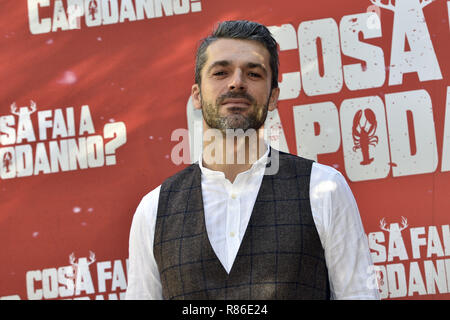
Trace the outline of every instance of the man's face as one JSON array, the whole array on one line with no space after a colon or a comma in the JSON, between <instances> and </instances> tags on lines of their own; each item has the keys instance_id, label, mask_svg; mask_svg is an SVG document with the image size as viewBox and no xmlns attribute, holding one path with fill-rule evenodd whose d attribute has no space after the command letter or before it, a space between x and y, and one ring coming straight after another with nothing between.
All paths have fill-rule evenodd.
<instances>
[{"instance_id":1,"label":"man's face","mask_svg":"<svg viewBox=\"0 0 450 320\"><path fill-rule=\"evenodd\" d=\"M223 132L227 129L258 129L263 125L267 115L267 111L275 110L279 92L278 88L271 89L271 71L269 61L269 52L263 45L255 41L231 39L219 39L209 45L206 51L207 60L201 72L201 87L196 83L192 88L192 95L195 108L202 110L204 120L209 128L216 128Z\"/></svg>"}]
</instances>

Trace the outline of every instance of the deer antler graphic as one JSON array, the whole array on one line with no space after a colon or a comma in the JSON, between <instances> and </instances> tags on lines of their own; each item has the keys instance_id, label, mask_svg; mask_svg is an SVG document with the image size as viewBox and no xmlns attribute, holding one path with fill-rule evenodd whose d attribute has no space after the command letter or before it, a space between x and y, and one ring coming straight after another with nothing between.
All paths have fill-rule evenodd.
<instances>
[{"instance_id":1,"label":"deer antler graphic","mask_svg":"<svg viewBox=\"0 0 450 320\"><path fill-rule=\"evenodd\" d=\"M393 11L395 11L395 7L392 2L392 0L389 0L389 3L387 4L382 3L381 0L370 0L373 4L381 8Z\"/></svg>"},{"instance_id":2,"label":"deer antler graphic","mask_svg":"<svg viewBox=\"0 0 450 320\"><path fill-rule=\"evenodd\" d=\"M17 106L15 102L14 101L11 105L11 112L12 114L19 115L19 112L17 110Z\"/></svg>"},{"instance_id":3,"label":"deer antler graphic","mask_svg":"<svg viewBox=\"0 0 450 320\"><path fill-rule=\"evenodd\" d=\"M385 231L390 232L390 230L386 228L386 225L385 218L382 218L380 221L380 229Z\"/></svg>"},{"instance_id":4,"label":"deer antler graphic","mask_svg":"<svg viewBox=\"0 0 450 320\"><path fill-rule=\"evenodd\" d=\"M382 3L381 0L370 0L373 4L381 8L387 9L388 10L395 11L395 6L393 2L393 0L389 0L389 2L387 3ZM436 0L420 0L421 8L423 8L431 3ZM396 1L400 1L402 0L398 0ZM412 0L407 0L410 1Z\"/></svg>"},{"instance_id":5,"label":"deer antler graphic","mask_svg":"<svg viewBox=\"0 0 450 320\"><path fill-rule=\"evenodd\" d=\"M69 257L69 261L72 266L76 265L75 264L75 257L74 253L71 253Z\"/></svg>"},{"instance_id":6,"label":"deer antler graphic","mask_svg":"<svg viewBox=\"0 0 450 320\"><path fill-rule=\"evenodd\" d=\"M90 254L88 265L93 264L91 263L95 262L96 258L95 260L95 253L91 251L90 252L89 250Z\"/></svg>"},{"instance_id":7,"label":"deer antler graphic","mask_svg":"<svg viewBox=\"0 0 450 320\"><path fill-rule=\"evenodd\" d=\"M436 0L422 0L421 3L421 7L423 8L428 5L432 3L432 2Z\"/></svg>"},{"instance_id":8,"label":"deer antler graphic","mask_svg":"<svg viewBox=\"0 0 450 320\"><path fill-rule=\"evenodd\" d=\"M407 220L406 218L402 216L402 225L400 229L400 231L401 231L407 228L408 226Z\"/></svg>"},{"instance_id":9,"label":"deer antler graphic","mask_svg":"<svg viewBox=\"0 0 450 320\"><path fill-rule=\"evenodd\" d=\"M30 100L30 109L31 109L29 113L31 114L31 113L35 112L37 108L36 107L36 103L32 100Z\"/></svg>"},{"instance_id":10,"label":"deer antler graphic","mask_svg":"<svg viewBox=\"0 0 450 320\"><path fill-rule=\"evenodd\" d=\"M10 110L11 108L11 113L15 115L20 116L20 111L17 111L17 106L15 102L14 101L11 105ZM32 100L30 100L30 111L29 109L28 114L32 114L33 113L37 110L36 103Z\"/></svg>"},{"instance_id":11,"label":"deer antler graphic","mask_svg":"<svg viewBox=\"0 0 450 320\"><path fill-rule=\"evenodd\" d=\"M380 229L389 232L391 232L391 230L390 228L386 228L386 225L385 218L382 218L380 221ZM409 226L406 218L402 216L402 224L400 228L399 229L400 232L407 228Z\"/></svg>"}]
</instances>

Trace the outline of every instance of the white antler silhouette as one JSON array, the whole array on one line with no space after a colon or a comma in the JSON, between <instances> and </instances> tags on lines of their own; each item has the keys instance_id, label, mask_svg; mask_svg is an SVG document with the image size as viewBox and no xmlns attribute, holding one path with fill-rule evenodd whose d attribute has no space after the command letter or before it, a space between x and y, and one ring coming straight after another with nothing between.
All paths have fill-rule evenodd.
<instances>
[{"instance_id":1,"label":"white antler silhouette","mask_svg":"<svg viewBox=\"0 0 450 320\"><path fill-rule=\"evenodd\" d=\"M36 109L36 103L32 100L30 100L30 107L31 111L29 112L30 114L36 111L37 107Z\"/></svg>"},{"instance_id":2,"label":"white antler silhouette","mask_svg":"<svg viewBox=\"0 0 450 320\"><path fill-rule=\"evenodd\" d=\"M382 3L381 0L370 0L373 4L381 8L387 9L388 10L395 11L395 6L393 2L393 0L389 0L389 2L387 3ZM423 8L431 3L436 0L420 0L421 8ZM401 0L396 0L399 1L403 1ZM412 0L407 0L410 1Z\"/></svg>"},{"instance_id":3,"label":"white antler silhouette","mask_svg":"<svg viewBox=\"0 0 450 320\"><path fill-rule=\"evenodd\" d=\"M96 261L95 253L91 251L89 251L90 253L88 265L89 265ZM69 257L69 261L72 266L77 265L79 264L75 263L75 258L76 260L74 253L71 253Z\"/></svg>"},{"instance_id":4,"label":"white antler silhouette","mask_svg":"<svg viewBox=\"0 0 450 320\"><path fill-rule=\"evenodd\" d=\"M77 263L75 261L75 257L74 253L71 253L69 257L69 261L72 266L75 267L77 266Z\"/></svg>"},{"instance_id":5,"label":"white antler silhouette","mask_svg":"<svg viewBox=\"0 0 450 320\"><path fill-rule=\"evenodd\" d=\"M432 3L432 2L436 0L422 0L421 3L421 7L423 8L428 5Z\"/></svg>"},{"instance_id":6,"label":"white antler silhouette","mask_svg":"<svg viewBox=\"0 0 450 320\"><path fill-rule=\"evenodd\" d=\"M401 231L407 228L408 226L407 220L406 218L402 216L402 225L400 229L399 230Z\"/></svg>"},{"instance_id":7,"label":"white antler silhouette","mask_svg":"<svg viewBox=\"0 0 450 320\"><path fill-rule=\"evenodd\" d=\"M29 111L27 107L27 111L29 115L30 114L34 113L37 109L36 103L32 100L30 100L30 107ZM17 111L17 106L15 102L14 101L11 105L11 113L15 115L20 116L20 111ZM22 112L24 112L23 110Z\"/></svg>"},{"instance_id":8,"label":"white antler silhouette","mask_svg":"<svg viewBox=\"0 0 450 320\"><path fill-rule=\"evenodd\" d=\"M390 229L387 229L386 226L385 218L382 218L380 221L380 229L385 231L390 232Z\"/></svg>"},{"instance_id":9,"label":"white antler silhouette","mask_svg":"<svg viewBox=\"0 0 450 320\"><path fill-rule=\"evenodd\" d=\"M389 3L387 4L382 3L381 0L370 0L373 4L381 8L387 9L388 10L395 11L395 7L391 0L389 0Z\"/></svg>"},{"instance_id":10,"label":"white antler silhouette","mask_svg":"<svg viewBox=\"0 0 450 320\"><path fill-rule=\"evenodd\" d=\"M90 252L89 250L90 254L88 265L93 264L91 263L95 262L96 258L95 260L95 253L91 251Z\"/></svg>"},{"instance_id":11,"label":"white antler silhouette","mask_svg":"<svg viewBox=\"0 0 450 320\"><path fill-rule=\"evenodd\" d=\"M19 112L17 110L17 106L15 102L14 101L11 105L11 112L12 114L19 115Z\"/></svg>"},{"instance_id":12,"label":"white antler silhouette","mask_svg":"<svg viewBox=\"0 0 450 320\"><path fill-rule=\"evenodd\" d=\"M389 232L391 232L390 226L389 228L386 228L386 225L385 218L382 218L380 221L380 229ZM406 218L402 216L402 224L400 228L399 229L400 232L407 228L409 226Z\"/></svg>"}]
</instances>

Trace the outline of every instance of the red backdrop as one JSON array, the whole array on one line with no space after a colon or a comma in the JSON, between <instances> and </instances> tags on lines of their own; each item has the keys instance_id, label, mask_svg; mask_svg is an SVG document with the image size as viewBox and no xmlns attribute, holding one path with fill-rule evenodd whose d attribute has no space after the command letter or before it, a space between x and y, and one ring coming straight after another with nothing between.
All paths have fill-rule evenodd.
<instances>
[{"instance_id":1,"label":"red backdrop","mask_svg":"<svg viewBox=\"0 0 450 320\"><path fill-rule=\"evenodd\" d=\"M171 139L173 131L182 127L193 133L193 119L199 118L188 101L194 78L195 51L199 40L208 34L218 21L232 19L256 20L270 27L280 45L280 79L282 92L277 112L271 115L267 127L281 129L281 135L270 139L282 149L335 167L345 176L356 198L377 270L383 299L446 299L450 297L450 94L448 88L450 65L448 60L449 40L449 2L416 0L377 1L347 0L343 1L321 0L312 3L296 1L120 0L45 0L11 1L1 0L0 25L1 90L0 101L0 295L4 299L122 299L126 288L128 237L133 214L141 198L165 179L188 164L175 164L172 151L179 141Z\"/></svg>"}]
</instances>

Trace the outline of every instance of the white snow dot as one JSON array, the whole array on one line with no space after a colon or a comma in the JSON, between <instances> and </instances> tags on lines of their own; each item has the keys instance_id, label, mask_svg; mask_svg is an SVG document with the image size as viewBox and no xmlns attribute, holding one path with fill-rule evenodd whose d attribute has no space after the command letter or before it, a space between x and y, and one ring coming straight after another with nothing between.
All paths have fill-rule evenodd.
<instances>
[{"instance_id":1,"label":"white snow dot","mask_svg":"<svg viewBox=\"0 0 450 320\"><path fill-rule=\"evenodd\" d=\"M73 71L67 70L69 71L65 71L61 77L57 80L57 83L61 84L65 84L67 85L76 83L78 79L76 75Z\"/></svg>"}]
</instances>

